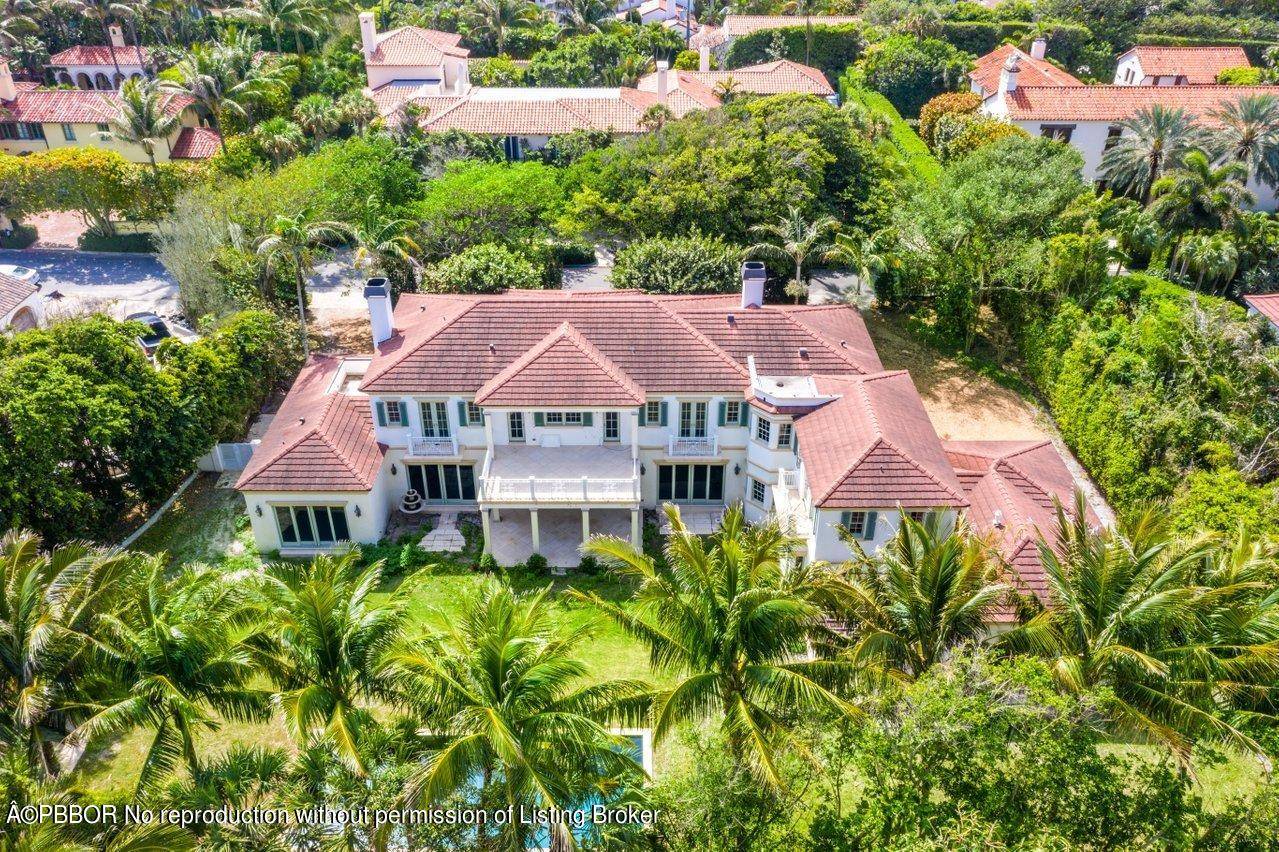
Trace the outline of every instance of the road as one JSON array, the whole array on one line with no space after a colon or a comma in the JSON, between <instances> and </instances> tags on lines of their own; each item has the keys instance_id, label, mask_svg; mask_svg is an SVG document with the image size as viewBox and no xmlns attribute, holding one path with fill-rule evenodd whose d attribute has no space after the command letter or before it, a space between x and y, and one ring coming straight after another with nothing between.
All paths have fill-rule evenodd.
<instances>
[{"instance_id":1,"label":"road","mask_svg":"<svg viewBox=\"0 0 1279 852\"><path fill-rule=\"evenodd\" d=\"M51 318L100 311L118 318L140 311L152 311L167 319L178 319L181 314L176 283L156 258L146 255L84 253L64 250L29 249L25 250L0 250L0 264L16 264L36 269L41 273L40 286L47 299L46 312Z\"/></svg>"}]
</instances>

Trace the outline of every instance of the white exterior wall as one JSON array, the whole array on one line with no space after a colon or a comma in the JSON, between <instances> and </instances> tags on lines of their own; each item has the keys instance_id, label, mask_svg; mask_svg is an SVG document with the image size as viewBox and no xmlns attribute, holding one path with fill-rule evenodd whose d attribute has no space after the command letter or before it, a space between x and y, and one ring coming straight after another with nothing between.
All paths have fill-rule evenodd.
<instances>
[{"instance_id":1,"label":"white exterior wall","mask_svg":"<svg viewBox=\"0 0 1279 852\"><path fill-rule=\"evenodd\" d=\"M0 317L0 330L8 331L19 315L28 312L38 326L44 326L44 315L43 296L38 289L7 313Z\"/></svg>"},{"instance_id":2,"label":"white exterior wall","mask_svg":"<svg viewBox=\"0 0 1279 852\"><path fill-rule=\"evenodd\" d=\"M55 83L61 85L71 85L88 90L110 90L119 89L123 81L132 78L144 79L147 71L139 64L119 63L119 72L123 79L118 81L115 65L94 65L88 66L80 65L50 66ZM102 85L102 81L98 79L98 74L106 77L107 85Z\"/></svg>"},{"instance_id":3,"label":"white exterior wall","mask_svg":"<svg viewBox=\"0 0 1279 852\"><path fill-rule=\"evenodd\" d=\"M424 80L437 79L442 81L438 94L444 95L464 93L469 86L469 73L467 60L463 58L448 58L441 65L413 66L366 65L366 71L369 87L376 88L391 82L406 80Z\"/></svg>"},{"instance_id":4,"label":"white exterior wall","mask_svg":"<svg viewBox=\"0 0 1279 852\"><path fill-rule=\"evenodd\" d=\"M367 492L243 492L246 509L258 548L263 552L279 550L286 556L296 555L301 556L322 552L326 548L304 547L282 548L274 508L278 505L340 505L344 507L352 543L375 543L381 538L387 522L391 506L387 498L386 478L388 464L385 460L373 489ZM358 505L361 513L358 518L354 513ZM259 517L258 508L263 512Z\"/></svg>"},{"instance_id":5,"label":"white exterior wall","mask_svg":"<svg viewBox=\"0 0 1279 852\"><path fill-rule=\"evenodd\" d=\"M807 544L810 561L841 562L854 558L854 551L845 544L838 532L843 512L848 510L817 509L816 514L816 524ZM857 510L877 513L873 539L861 540L862 549L869 555L873 555L895 536L901 525L902 512L910 511L910 507L905 507L900 511L893 509L875 509ZM955 524L956 510L944 510L943 523L949 525Z\"/></svg>"}]
</instances>

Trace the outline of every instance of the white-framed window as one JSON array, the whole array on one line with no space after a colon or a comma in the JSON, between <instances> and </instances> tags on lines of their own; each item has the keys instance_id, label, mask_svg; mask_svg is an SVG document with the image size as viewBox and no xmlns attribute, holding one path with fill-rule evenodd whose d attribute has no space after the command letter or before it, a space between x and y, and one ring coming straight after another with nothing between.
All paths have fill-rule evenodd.
<instances>
[{"instance_id":1,"label":"white-framed window","mask_svg":"<svg viewBox=\"0 0 1279 852\"><path fill-rule=\"evenodd\" d=\"M577 426L584 425L584 413L579 411L554 411L545 413L544 418L545 425L550 426Z\"/></svg>"},{"instance_id":2,"label":"white-framed window","mask_svg":"<svg viewBox=\"0 0 1279 852\"><path fill-rule=\"evenodd\" d=\"M285 546L316 545L325 545L351 540L344 507L325 505L301 505L291 506L274 506L281 544Z\"/></svg>"},{"instance_id":3,"label":"white-framed window","mask_svg":"<svg viewBox=\"0 0 1279 852\"><path fill-rule=\"evenodd\" d=\"M923 523L927 516L927 511L923 510L910 510L905 513L912 521L919 523Z\"/></svg>"},{"instance_id":4,"label":"white-framed window","mask_svg":"<svg viewBox=\"0 0 1279 852\"><path fill-rule=\"evenodd\" d=\"M740 424L741 420L741 410L742 402L733 400L735 401L725 401L725 424L732 426Z\"/></svg>"},{"instance_id":5,"label":"white-framed window","mask_svg":"<svg viewBox=\"0 0 1279 852\"><path fill-rule=\"evenodd\" d=\"M606 411L604 414L604 428L603 439L606 441L620 441L620 417L619 412L613 411Z\"/></svg>"},{"instance_id":6,"label":"white-framed window","mask_svg":"<svg viewBox=\"0 0 1279 852\"><path fill-rule=\"evenodd\" d=\"M765 418L757 415L756 418L756 429L755 436L757 440L765 444L769 443L771 439L771 422Z\"/></svg>"},{"instance_id":7,"label":"white-framed window","mask_svg":"<svg viewBox=\"0 0 1279 852\"><path fill-rule=\"evenodd\" d=\"M659 424L661 419L661 400L657 401L647 401L646 406L645 417L647 425L654 426Z\"/></svg>"},{"instance_id":8,"label":"white-framed window","mask_svg":"<svg viewBox=\"0 0 1279 852\"><path fill-rule=\"evenodd\" d=\"M523 413L517 411L508 413L508 436L510 441L515 442L523 442L525 438L524 420Z\"/></svg>"},{"instance_id":9,"label":"white-framed window","mask_svg":"<svg viewBox=\"0 0 1279 852\"><path fill-rule=\"evenodd\" d=\"M466 402L468 424L474 426L483 425L483 416L481 407L472 401Z\"/></svg>"},{"instance_id":10,"label":"white-framed window","mask_svg":"<svg viewBox=\"0 0 1279 852\"><path fill-rule=\"evenodd\" d=\"M401 403L395 400L390 400L385 402L386 408L388 425L402 425L403 421L403 415Z\"/></svg>"},{"instance_id":11,"label":"white-framed window","mask_svg":"<svg viewBox=\"0 0 1279 852\"><path fill-rule=\"evenodd\" d=\"M778 439L777 444L779 448L788 448L792 446L793 425L790 423L782 423L778 425Z\"/></svg>"},{"instance_id":12,"label":"white-framed window","mask_svg":"<svg viewBox=\"0 0 1279 852\"><path fill-rule=\"evenodd\" d=\"M848 511L841 514L841 525L848 530L853 537L860 540L869 541L874 539L876 530L878 513L874 511Z\"/></svg>"},{"instance_id":13,"label":"white-framed window","mask_svg":"<svg viewBox=\"0 0 1279 852\"><path fill-rule=\"evenodd\" d=\"M691 438L705 437L707 433L707 402L681 402L680 407L680 416L679 433L680 437Z\"/></svg>"},{"instance_id":14,"label":"white-framed window","mask_svg":"<svg viewBox=\"0 0 1279 852\"><path fill-rule=\"evenodd\" d=\"M76 133L73 125L69 123L62 123L61 128L65 141L76 141Z\"/></svg>"},{"instance_id":15,"label":"white-framed window","mask_svg":"<svg viewBox=\"0 0 1279 852\"><path fill-rule=\"evenodd\" d=\"M109 123L97 123L96 127L98 132L104 133L109 131Z\"/></svg>"},{"instance_id":16,"label":"white-framed window","mask_svg":"<svg viewBox=\"0 0 1279 852\"><path fill-rule=\"evenodd\" d=\"M762 481L752 478L750 482L750 489L751 499L755 504L764 505L766 501L766 485Z\"/></svg>"},{"instance_id":17,"label":"white-framed window","mask_svg":"<svg viewBox=\"0 0 1279 852\"><path fill-rule=\"evenodd\" d=\"M446 402L438 402L422 402L420 406L423 426L423 437L446 438L451 436Z\"/></svg>"}]
</instances>

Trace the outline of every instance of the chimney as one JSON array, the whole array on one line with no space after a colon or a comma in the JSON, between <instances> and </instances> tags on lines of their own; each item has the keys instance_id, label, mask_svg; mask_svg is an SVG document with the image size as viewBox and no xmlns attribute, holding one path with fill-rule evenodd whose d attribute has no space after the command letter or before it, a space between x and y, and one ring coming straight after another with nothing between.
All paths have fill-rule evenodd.
<instances>
[{"instance_id":1,"label":"chimney","mask_svg":"<svg viewBox=\"0 0 1279 852\"><path fill-rule=\"evenodd\" d=\"M1046 56L1047 42L1043 35L1035 38L1032 42L1030 53L1031 57L1042 61Z\"/></svg>"},{"instance_id":2,"label":"chimney","mask_svg":"<svg viewBox=\"0 0 1279 852\"><path fill-rule=\"evenodd\" d=\"M710 47L707 39L703 38L699 46L699 71L704 72L710 71Z\"/></svg>"},{"instance_id":3,"label":"chimney","mask_svg":"<svg viewBox=\"0 0 1279 852\"><path fill-rule=\"evenodd\" d=\"M764 287L767 276L764 264L758 261L746 261L742 267L742 295L741 308L761 307L763 303Z\"/></svg>"},{"instance_id":4,"label":"chimney","mask_svg":"<svg viewBox=\"0 0 1279 852\"><path fill-rule=\"evenodd\" d=\"M11 101L16 99L17 92L15 84L12 76L8 57L0 56L0 101Z\"/></svg>"},{"instance_id":5,"label":"chimney","mask_svg":"<svg viewBox=\"0 0 1279 852\"><path fill-rule=\"evenodd\" d=\"M999 86L999 93L1002 94L1010 93L1016 90L1019 71L1020 56L1015 53L1010 55L1005 62L1001 71Z\"/></svg>"},{"instance_id":6,"label":"chimney","mask_svg":"<svg viewBox=\"0 0 1279 852\"><path fill-rule=\"evenodd\" d=\"M126 45L123 34L122 28L117 24L111 24L108 29L111 45L114 47L125 47Z\"/></svg>"},{"instance_id":7,"label":"chimney","mask_svg":"<svg viewBox=\"0 0 1279 852\"><path fill-rule=\"evenodd\" d=\"M660 60L656 62L657 92L659 100L664 99L668 92L668 76L669 62L665 60Z\"/></svg>"},{"instance_id":8,"label":"chimney","mask_svg":"<svg viewBox=\"0 0 1279 852\"><path fill-rule=\"evenodd\" d=\"M387 279L382 277L370 278L364 290L364 296L368 305L373 343L375 347L393 336L394 332L391 302Z\"/></svg>"},{"instance_id":9,"label":"chimney","mask_svg":"<svg viewBox=\"0 0 1279 852\"><path fill-rule=\"evenodd\" d=\"M367 60L377 47L377 30L374 12L361 12L358 17L359 21L363 56Z\"/></svg>"}]
</instances>

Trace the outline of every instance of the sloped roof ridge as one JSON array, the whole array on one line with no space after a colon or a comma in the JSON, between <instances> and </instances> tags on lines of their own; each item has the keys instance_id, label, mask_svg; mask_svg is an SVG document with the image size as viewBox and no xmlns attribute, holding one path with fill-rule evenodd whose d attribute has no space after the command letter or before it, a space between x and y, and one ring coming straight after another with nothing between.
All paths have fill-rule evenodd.
<instances>
[{"instance_id":1,"label":"sloped roof ridge","mask_svg":"<svg viewBox=\"0 0 1279 852\"><path fill-rule=\"evenodd\" d=\"M940 479L932 472L927 469L917 460L887 438L881 437L881 442L888 447L895 451L898 455L947 492L961 501L961 505L965 505L969 502L962 491L958 492L952 487Z\"/></svg>"},{"instance_id":2,"label":"sloped roof ridge","mask_svg":"<svg viewBox=\"0 0 1279 852\"><path fill-rule=\"evenodd\" d=\"M605 372L628 392L642 399L644 390L630 375L601 351L575 327L568 321L564 321L478 389L475 396L477 402L482 402L517 376L527 367L561 340L566 340L575 346L580 353Z\"/></svg>"},{"instance_id":3,"label":"sloped roof ridge","mask_svg":"<svg viewBox=\"0 0 1279 852\"><path fill-rule=\"evenodd\" d=\"M371 374L366 374L361 380L361 388L385 375L386 373L454 324L480 303L478 298L472 298L461 302L465 307L428 336L421 341L414 347L395 358L389 359L386 365L378 372ZM403 336L403 332L399 333Z\"/></svg>"},{"instance_id":4,"label":"sloped roof ridge","mask_svg":"<svg viewBox=\"0 0 1279 852\"><path fill-rule=\"evenodd\" d=\"M832 483L816 502L818 506L822 505L832 496L834 492L861 464L871 452L883 442L882 435L869 444L863 452L854 459Z\"/></svg>"},{"instance_id":5,"label":"sloped roof ridge","mask_svg":"<svg viewBox=\"0 0 1279 852\"><path fill-rule=\"evenodd\" d=\"M237 483L237 488L246 485L256 479L270 467L307 440L313 436L320 437L332 449L337 452L328 441L323 438L321 428L338 396L335 395L325 395L322 407L314 423L304 430L292 441L282 445L262 463L257 468L249 478Z\"/></svg>"},{"instance_id":6,"label":"sloped roof ridge","mask_svg":"<svg viewBox=\"0 0 1279 852\"><path fill-rule=\"evenodd\" d=\"M850 366L859 374L869 377L874 374L866 372L865 368L856 362L846 350L842 350L830 342L824 334L804 323L801 319L797 318L791 310L784 309L780 312L792 325L802 330L833 354Z\"/></svg>"},{"instance_id":7,"label":"sloped roof ridge","mask_svg":"<svg viewBox=\"0 0 1279 852\"><path fill-rule=\"evenodd\" d=\"M726 352L676 312L672 310L659 299L650 296L649 300L693 337L710 349L725 362L730 365L740 374L745 377L749 377L749 371Z\"/></svg>"}]
</instances>

